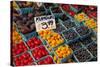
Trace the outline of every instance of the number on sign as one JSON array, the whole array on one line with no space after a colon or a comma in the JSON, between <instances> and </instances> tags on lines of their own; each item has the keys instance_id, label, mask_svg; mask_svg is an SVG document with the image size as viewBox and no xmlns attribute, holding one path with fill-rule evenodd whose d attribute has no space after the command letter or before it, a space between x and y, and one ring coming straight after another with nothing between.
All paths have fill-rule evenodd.
<instances>
[{"instance_id":1,"label":"number on sign","mask_svg":"<svg viewBox=\"0 0 100 67\"><path fill-rule=\"evenodd\" d=\"M48 21L49 26L50 25L53 25L53 21L51 20L52 21Z\"/></svg>"},{"instance_id":2,"label":"number on sign","mask_svg":"<svg viewBox=\"0 0 100 67\"><path fill-rule=\"evenodd\" d=\"M48 28L48 24L46 22L42 22L44 23L41 23L42 27L42 29L47 29Z\"/></svg>"}]
</instances>

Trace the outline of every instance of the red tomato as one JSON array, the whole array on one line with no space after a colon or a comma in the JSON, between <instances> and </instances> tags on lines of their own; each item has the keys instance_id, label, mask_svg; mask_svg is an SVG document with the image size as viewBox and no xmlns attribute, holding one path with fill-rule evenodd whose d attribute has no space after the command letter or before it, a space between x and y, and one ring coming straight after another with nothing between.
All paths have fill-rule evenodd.
<instances>
[{"instance_id":1,"label":"red tomato","mask_svg":"<svg viewBox=\"0 0 100 67\"><path fill-rule=\"evenodd\" d=\"M74 16L75 14L75 12L73 11L68 11L69 15Z\"/></svg>"}]
</instances>

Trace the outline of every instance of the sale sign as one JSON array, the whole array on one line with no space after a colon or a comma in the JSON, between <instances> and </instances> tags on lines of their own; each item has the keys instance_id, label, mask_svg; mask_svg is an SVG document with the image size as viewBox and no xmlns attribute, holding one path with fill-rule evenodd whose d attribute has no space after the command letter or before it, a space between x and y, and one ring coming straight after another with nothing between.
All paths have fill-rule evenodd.
<instances>
[{"instance_id":1,"label":"sale sign","mask_svg":"<svg viewBox=\"0 0 100 67\"><path fill-rule=\"evenodd\" d=\"M36 26L36 30L37 32L43 30L51 29L55 29L56 27L55 21L55 17L51 15L48 15L44 16L34 17L35 24Z\"/></svg>"}]
</instances>

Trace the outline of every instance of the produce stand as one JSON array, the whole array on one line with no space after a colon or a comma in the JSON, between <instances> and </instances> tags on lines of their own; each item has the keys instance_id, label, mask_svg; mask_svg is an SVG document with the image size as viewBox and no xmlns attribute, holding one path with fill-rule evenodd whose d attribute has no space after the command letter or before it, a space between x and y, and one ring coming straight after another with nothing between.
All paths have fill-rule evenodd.
<instances>
[{"instance_id":1,"label":"produce stand","mask_svg":"<svg viewBox=\"0 0 100 67\"><path fill-rule=\"evenodd\" d=\"M38 2L19 1L11 1L11 65L16 66L35 65L50 64L54 64L71 63L86 62L97 61L97 31L98 33L97 28L97 6L87 5L79 5L67 4L49 3L41 3L40 6L36 3ZM50 15L54 16L56 28L54 29L38 31L36 29L36 23L35 25L34 17L45 16L47 16ZM90 12L91 14L91 15L89 14Z\"/></svg>"}]
</instances>

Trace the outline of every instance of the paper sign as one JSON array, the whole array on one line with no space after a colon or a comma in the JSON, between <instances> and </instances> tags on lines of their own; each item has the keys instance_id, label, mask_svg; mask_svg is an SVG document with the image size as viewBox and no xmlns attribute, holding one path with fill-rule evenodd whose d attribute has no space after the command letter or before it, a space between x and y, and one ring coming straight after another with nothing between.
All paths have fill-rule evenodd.
<instances>
[{"instance_id":1,"label":"paper sign","mask_svg":"<svg viewBox=\"0 0 100 67\"><path fill-rule=\"evenodd\" d=\"M37 32L43 30L51 29L55 29L56 27L55 21L55 17L51 15L48 15L44 16L34 17L35 24L36 26L36 30Z\"/></svg>"},{"instance_id":2,"label":"paper sign","mask_svg":"<svg viewBox=\"0 0 100 67\"><path fill-rule=\"evenodd\" d=\"M39 2L37 3L38 7L41 7L42 5L43 4Z\"/></svg>"}]
</instances>

